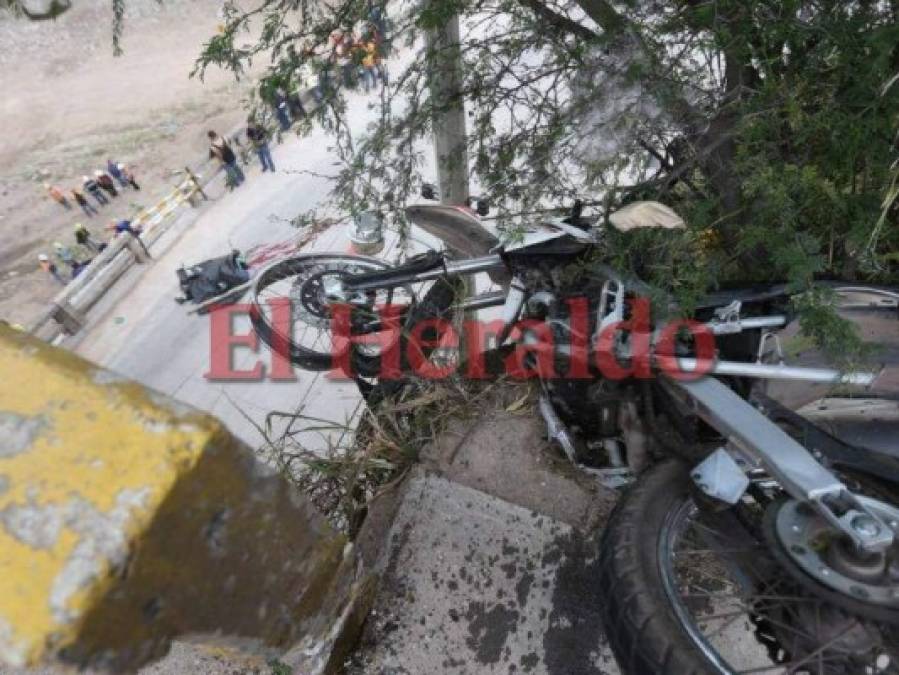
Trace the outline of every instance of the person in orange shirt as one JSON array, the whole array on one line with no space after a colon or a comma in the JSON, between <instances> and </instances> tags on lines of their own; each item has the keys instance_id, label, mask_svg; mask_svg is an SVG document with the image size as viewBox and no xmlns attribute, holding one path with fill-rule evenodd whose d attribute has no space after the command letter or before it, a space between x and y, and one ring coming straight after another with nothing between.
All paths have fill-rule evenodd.
<instances>
[{"instance_id":1,"label":"person in orange shirt","mask_svg":"<svg viewBox=\"0 0 899 675\"><path fill-rule=\"evenodd\" d=\"M44 187L51 199L52 199L67 210L71 210L72 206L69 202L64 193L59 187L48 183L44 183Z\"/></svg>"}]
</instances>

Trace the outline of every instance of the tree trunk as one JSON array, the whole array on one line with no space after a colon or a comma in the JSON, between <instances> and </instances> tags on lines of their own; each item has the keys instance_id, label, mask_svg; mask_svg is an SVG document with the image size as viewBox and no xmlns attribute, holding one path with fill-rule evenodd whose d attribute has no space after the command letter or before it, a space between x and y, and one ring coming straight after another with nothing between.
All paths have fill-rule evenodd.
<instances>
[{"instance_id":1,"label":"tree trunk","mask_svg":"<svg viewBox=\"0 0 899 675\"><path fill-rule=\"evenodd\" d=\"M429 78L431 97L435 105L434 121L434 147L441 203L449 205L466 205L469 197L468 162L464 101L461 93L463 80L461 63L459 17L455 16L441 27L427 33L427 50L434 52L437 58Z\"/></svg>"}]
</instances>

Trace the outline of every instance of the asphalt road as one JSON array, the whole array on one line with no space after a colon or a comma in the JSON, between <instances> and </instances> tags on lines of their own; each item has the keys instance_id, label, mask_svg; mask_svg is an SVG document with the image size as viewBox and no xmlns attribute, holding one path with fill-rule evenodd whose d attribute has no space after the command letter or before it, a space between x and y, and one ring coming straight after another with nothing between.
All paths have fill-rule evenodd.
<instances>
[{"instance_id":1,"label":"asphalt road","mask_svg":"<svg viewBox=\"0 0 899 675\"><path fill-rule=\"evenodd\" d=\"M255 447L262 439L255 426L263 424L269 411L301 411L308 415L345 424L360 402L354 383L297 370L297 382L247 381L216 382L207 378L213 353L210 315L189 314L190 305L178 305L173 299L180 294L175 270L180 266L227 254L232 248L271 255L280 253L303 232L292 226L289 220L317 206L325 197L329 188L328 180L299 172L303 170L333 175L335 168L325 135L319 131L306 138L290 136L273 150L276 173L261 173L254 156L246 171L249 180L232 192L226 192L220 180L211 186L211 200L195 211L186 211L179 222L154 246L152 264L133 268L92 316L89 327L65 346L97 363L156 390L216 415L236 434ZM350 245L346 225L334 225L303 250L346 252ZM232 349L235 369L251 369L258 360L269 365L271 356L264 344L257 354L245 346ZM360 95L351 116L354 129L363 129L369 113ZM235 317L234 334L251 332L247 317ZM390 256L390 245L379 255ZM226 345L217 344L215 349L227 349Z\"/></svg>"}]
</instances>

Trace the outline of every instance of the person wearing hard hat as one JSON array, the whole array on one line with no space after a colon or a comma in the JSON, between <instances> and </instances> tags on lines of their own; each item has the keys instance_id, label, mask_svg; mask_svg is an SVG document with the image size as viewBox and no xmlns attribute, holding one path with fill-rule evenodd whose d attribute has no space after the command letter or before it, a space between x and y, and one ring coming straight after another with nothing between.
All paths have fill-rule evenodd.
<instances>
[{"instance_id":1,"label":"person wearing hard hat","mask_svg":"<svg viewBox=\"0 0 899 675\"><path fill-rule=\"evenodd\" d=\"M120 168L122 165L114 161L110 158L107 163L106 173L118 182L123 187L128 187L128 183L127 181L121 172Z\"/></svg>"},{"instance_id":2,"label":"person wearing hard hat","mask_svg":"<svg viewBox=\"0 0 899 675\"><path fill-rule=\"evenodd\" d=\"M53 245L57 257L70 268L71 274L71 279L77 277L90 261L83 261L78 259L70 248L56 241Z\"/></svg>"},{"instance_id":3,"label":"person wearing hard hat","mask_svg":"<svg viewBox=\"0 0 899 675\"><path fill-rule=\"evenodd\" d=\"M61 242L53 242L53 248L57 258L63 263L71 267L75 264L76 260L71 248L62 244Z\"/></svg>"},{"instance_id":4,"label":"person wearing hard hat","mask_svg":"<svg viewBox=\"0 0 899 675\"><path fill-rule=\"evenodd\" d=\"M92 252L97 253L101 251L101 247L99 243L93 240L89 231L81 222L75 224L74 229L74 235L77 244L86 248Z\"/></svg>"},{"instance_id":5,"label":"person wearing hard hat","mask_svg":"<svg viewBox=\"0 0 899 675\"><path fill-rule=\"evenodd\" d=\"M60 274L56 266L47 255L42 253L38 257L40 267L54 278L58 282L63 285L66 283Z\"/></svg>"}]
</instances>

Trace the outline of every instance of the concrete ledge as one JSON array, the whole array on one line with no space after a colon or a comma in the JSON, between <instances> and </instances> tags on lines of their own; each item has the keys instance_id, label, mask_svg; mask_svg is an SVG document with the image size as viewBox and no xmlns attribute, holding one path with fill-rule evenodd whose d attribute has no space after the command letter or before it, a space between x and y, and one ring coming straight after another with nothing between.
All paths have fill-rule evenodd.
<instances>
[{"instance_id":1,"label":"concrete ledge","mask_svg":"<svg viewBox=\"0 0 899 675\"><path fill-rule=\"evenodd\" d=\"M19 666L59 659L77 666L127 671L167 652L173 635L208 635L263 654L281 654L299 641L319 647L318 662L329 651L357 593L355 563L346 542L286 482L266 468L217 421L18 332L0 327L0 540L0 661Z\"/></svg>"},{"instance_id":2,"label":"concrete ledge","mask_svg":"<svg viewBox=\"0 0 899 675\"><path fill-rule=\"evenodd\" d=\"M481 491L508 502L537 511L583 532L591 532L599 527L617 500L615 493L603 487L595 480L574 468L558 451L547 444L545 424L529 406L522 412L508 412L494 401L494 409L489 409L476 420L454 420L440 438L422 451L422 465L455 482Z\"/></svg>"},{"instance_id":3,"label":"concrete ledge","mask_svg":"<svg viewBox=\"0 0 899 675\"><path fill-rule=\"evenodd\" d=\"M410 479L383 554L383 579L361 646L348 669L349 675L418 675L424 673L475 675L530 673L534 675L616 675L619 671L603 636L599 614L600 592L595 582L597 543L562 522L422 471Z\"/></svg>"}]
</instances>

